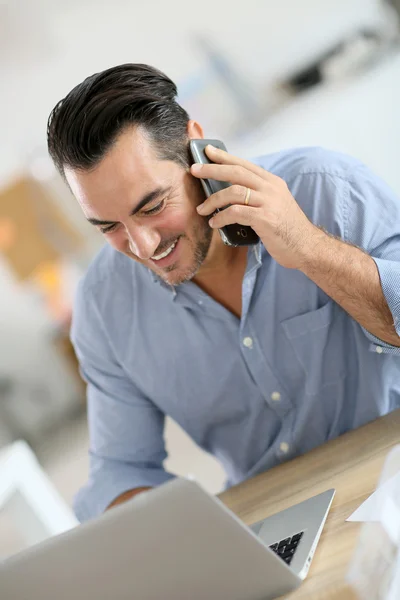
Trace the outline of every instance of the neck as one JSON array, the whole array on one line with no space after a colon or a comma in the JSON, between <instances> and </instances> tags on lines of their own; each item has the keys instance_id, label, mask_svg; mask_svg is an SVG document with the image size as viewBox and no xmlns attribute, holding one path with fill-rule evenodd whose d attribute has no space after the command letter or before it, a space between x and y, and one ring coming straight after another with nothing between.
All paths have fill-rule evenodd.
<instances>
[{"instance_id":1,"label":"neck","mask_svg":"<svg viewBox=\"0 0 400 600\"><path fill-rule=\"evenodd\" d=\"M218 231L215 230L207 256L200 269L193 280L196 282L199 280L205 280L213 278L217 275L221 277L225 276L229 277L238 267L243 265L244 256L247 258L247 247L233 247L225 245L222 241Z\"/></svg>"},{"instance_id":2,"label":"neck","mask_svg":"<svg viewBox=\"0 0 400 600\"><path fill-rule=\"evenodd\" d=\"M247 247L231 247L224 245L217 232L218 240L213 239L207 258L201 268L192 281L217 301L224 306L239 318L241 314L242 284L247 262Z\"/></svg>"}]
</instances>

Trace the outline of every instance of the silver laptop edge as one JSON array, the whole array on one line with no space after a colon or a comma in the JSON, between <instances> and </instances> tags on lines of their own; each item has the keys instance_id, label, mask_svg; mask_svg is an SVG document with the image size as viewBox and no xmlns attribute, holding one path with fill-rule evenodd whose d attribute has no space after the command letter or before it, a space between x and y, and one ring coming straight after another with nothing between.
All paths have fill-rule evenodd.
<instances>
[{"instance_id":1,"label":"silver laptop edge","mask_svg":"<svg viewBox=\"0 0 400 600\"><path fill-rule=\"evenodd\" d=\"M250 527L267 547L281 540L302 532L303 536L295 553L290 567L302 580L306 577L318 542L335 494L335 489L330 489L264 519L250 526Z\"/></svg>"},{"instance_id":2,"label":"silver laptop edge","mask_svg":"<svg viewBox=\"0 0 400 600\"><path fill-rule=\"evenodd\" d=\"M182 479L176 479L148 492L144 492L125 504L114 508L99 518L30 548L0 563L0 595L1 599L24 600L39 597L43 600L70 600L71 596L76 600L131 600L158 600L162 597L172 597L176 600L226 600L265 600L272 599L296 589L306 575L335 493L329 490L267 518L248 527L217 498L209 494L196 483ZM289 566L268 546L299 532L304 532Z\"/></svg>"}]
</instances>

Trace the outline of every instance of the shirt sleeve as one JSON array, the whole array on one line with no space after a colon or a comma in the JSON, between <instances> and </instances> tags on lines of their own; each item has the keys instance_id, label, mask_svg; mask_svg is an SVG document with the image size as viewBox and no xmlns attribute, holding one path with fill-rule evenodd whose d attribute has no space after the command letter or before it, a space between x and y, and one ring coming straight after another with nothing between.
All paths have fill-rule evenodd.
<instances>
[{"instance_id":1,"label":"shirt sleeve","mask_svg":"<svg viewBox=\"0 0 400 600\"><path fill-rule=\"evenodd\" d=\"M95 303L90 301L87 291L81 286L76 300L71 337L80 365L81 373L87 384L88 419L90 440L90 462L88 483L78 492L74 502L75 513L81 522L101 514L114 499L128 490L145 486L154 487L174 477L163 469L163 462L167 455L163 437L165 415L147 398L140 391L118 363Z\"/></svg>"},{"instance_id":2,"label":"shirt sleeve","mask_svg":"<svg viewBox=\"0 0 400 600\"><path fill-rule=\"evenodd\" d=\"M373 259L376 263L383 292L392 315L396 332L400 336L400 200L387 184L374 174L365 166L361 166L353 172L349 180L348 193L343 204L344 232L344 239L349 242L365 250ZM400 355L400 348L386 343L376 337L364 329L365 334L371 342L370 350L397 355Z\"/></svg>"}]
</instances>

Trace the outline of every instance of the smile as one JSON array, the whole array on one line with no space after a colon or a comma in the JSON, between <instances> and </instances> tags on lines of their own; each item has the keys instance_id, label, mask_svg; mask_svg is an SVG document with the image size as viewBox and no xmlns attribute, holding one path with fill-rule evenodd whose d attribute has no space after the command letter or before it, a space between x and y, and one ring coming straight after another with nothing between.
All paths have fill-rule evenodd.
<instances>
[{"instance_id":1,"label":"smile","mask_svg":"<svg viewBox=\"0 0 400 600\"><path fill-rule=\"evenodd\" d=\"M158 255L154 255L152 258L152 260L158 261L162 259L167 257L174 249L177 243L177 239L167 250L162 253Z\"/></svg>"}]
</instances>

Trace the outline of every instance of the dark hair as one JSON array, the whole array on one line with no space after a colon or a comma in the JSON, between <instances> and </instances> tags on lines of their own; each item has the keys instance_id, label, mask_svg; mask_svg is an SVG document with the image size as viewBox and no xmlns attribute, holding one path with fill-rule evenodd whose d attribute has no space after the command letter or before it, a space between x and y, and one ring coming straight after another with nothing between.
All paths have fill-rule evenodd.
<instances>
[{"instance_id":1,"label":"dark hair","mask_svg":"<svg viewBox=\"0 0 400 600\"><path fill-rule=\"evenodd\" d=\"M108 69L87 78L73 89L65 98L58 102L50 114L47 129L48 151L59 172L64 176L64 168L68 166L75 169L90 170L101 160L121 132L129 126L139 126L146 132L154 143L160 158L177 162L187 167L189 163L187 130L188 114L176 101L177 87L165 74L150 66L142 64L125 64Z\"/></svg>"}]
</instances>

